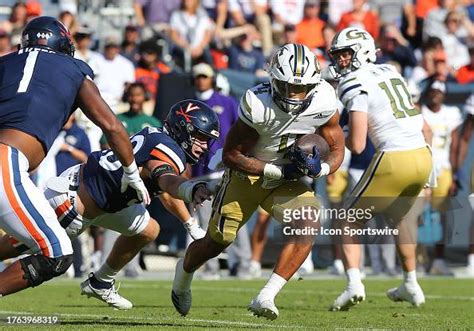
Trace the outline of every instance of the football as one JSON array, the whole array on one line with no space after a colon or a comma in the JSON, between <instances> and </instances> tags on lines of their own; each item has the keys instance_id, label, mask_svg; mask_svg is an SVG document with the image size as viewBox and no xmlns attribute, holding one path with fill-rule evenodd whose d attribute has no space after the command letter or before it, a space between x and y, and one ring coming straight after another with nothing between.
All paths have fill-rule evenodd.
<instances>
[{"instance_id":1,"label":"football","mask_svg":"<svg viewBox=\"0 0 474 331\"><path fill-rule=\"evenodd\" d=\"M313 146L316 146L320 153L321 159L325 160L329 154L329 146L324 138L317 134L307 134L297 139L295 143L295 147L299 147L304 153L312 155L313 153Z\"/></svg>"}]
</instances>

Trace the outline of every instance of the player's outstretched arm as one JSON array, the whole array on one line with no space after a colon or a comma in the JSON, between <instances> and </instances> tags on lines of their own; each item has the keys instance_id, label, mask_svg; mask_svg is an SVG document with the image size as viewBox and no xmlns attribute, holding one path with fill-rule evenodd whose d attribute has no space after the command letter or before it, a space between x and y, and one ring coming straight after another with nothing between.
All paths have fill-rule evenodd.
<instances>
[{"instance_id":1,"label":"player's outstretched arm","mask_svg":"<svg viewBox=\"0 0 474 331\"><path fill-rule=\"evenodd\" d=\"M256 175L260 176L264 174L264 169L267 163L264 162L252 157L247 156L256 144L259 138L259 135L256 130L247 125L239 119L232 127L227 135L223 152L223 161L225 165L231 169L243 172L252 175Z\"/></svg>"},{"instance_id":2,"label":"player's outstretched arm","mask_svg":"<svg viewBox=\"0 0 474 331\"><path fill-rule=\"evenodd\" d=\"M146 204L150 204L150 198L145 186L140 177L137 165L136 165L132 148L128 135L122 124L102 98L96 85L88 79L84 79L76 98L76 103L83 111L88 118L95 124L101 128L104 133L111 148L123 166L124 170L124 175L122 179L122 192L129 186L133 188L137 193L138 199Z\"/></svg>"},{"instance_id":3,"label":"player's outstretched arm","mask_svg":"<svg viewBox=\"0 0 474 331\"><path fill-rule=\"evenodd\" d=\"M335 112L335 113L327 123L319 128L318 132L328 143L330 152L325 162L330 165L330 173L334 173L340 166L343 160L344 156L344 134L340 125L339 124L339 112Z\"/></svg>"},{"instance_id":4,"label":"player's outstretched arm","mask_svg":"<svg viewBox=\"0 0 474 331\"><path fill-rule=\"evenodd\" d=\"M196 240L204 237L206 232L202 229L197 221L190 214L183 200L177 199L173 197L167 193L164 193L159 196L159 198L165 208L172 214L180 220L185 228L193 239Z\"/></svg>"}]
</instances>

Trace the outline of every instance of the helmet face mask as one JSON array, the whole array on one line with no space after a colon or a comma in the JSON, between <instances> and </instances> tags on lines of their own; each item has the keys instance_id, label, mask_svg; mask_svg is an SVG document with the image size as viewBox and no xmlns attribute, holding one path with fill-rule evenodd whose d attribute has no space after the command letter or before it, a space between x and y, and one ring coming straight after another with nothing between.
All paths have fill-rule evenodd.
<instances>
[{"instance_id":1,"label":"helmet face mask","mask_svg":"<svg viewBox=\"0 0 474 331\"><path fill-rule=\"evenodd\" d=\"M315 55L306 46L297 44L288 44L278 49L273 55L269 67L270 82L272 89L272 96L275 103L284 111L293 114L298 114L304 111L308 107L311 102L317 87L321 79L321 72L319 63Z\"/></svg>"},{"instance_id":2,"label":"helmet face mask","mask_svg":"<svg viewBox=\"0 0 474 331\"><path fill-rule=\"evenodd\" d=\"M343 76L364 66L370 63L374 63L376 60L376 56L377 50L375 46L375 42L371 35L366 31L359 28L349 27L337 33L332 42L332 45L328 52L332 60L331 70L332 70L336 77ZM350 62L347 66L341 66L338 59L343 51L350 51L352 54Z\"/></svg>"},{"instance_id":3,"label":"helmet face mask","mask_svg":"<svg viewBox=\"0 0 474 331\"><path fill-rule=\"evenodd\" d=\"M22 34L21 48L32 47L42 47L71 56L74 56L75 48L69 31L65 25L53 17L41 16L30 21L26 26Z\"/></svg>"},{"instance_id":4,"label":"helmet face mask","mask_svg":"<svg viewBox=\"0 0 474 331\"><path fill-rule=\"evenodd\" d=\"M197 163L210 149L215 139L219 138L220 126L218 117L212 109L203 102L196 100L183 100L172 106L165 122L165 126L172 138L180 145L186 156L188 163L193 164Z\"/></svg>"}]
</instances>

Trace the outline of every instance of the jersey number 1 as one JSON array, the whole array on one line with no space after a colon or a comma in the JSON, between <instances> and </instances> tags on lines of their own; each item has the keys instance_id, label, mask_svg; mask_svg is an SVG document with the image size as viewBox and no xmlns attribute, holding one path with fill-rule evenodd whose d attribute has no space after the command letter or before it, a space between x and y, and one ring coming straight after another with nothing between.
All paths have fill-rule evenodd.
<instances>
[{"instance_id":1,"label":"jersey number 1","mask_svg":"<svg viewBox=\"0 0 474 331\"><path fill-rule=\"evenodd\" d=\"M406 84L401 80L397 78L391 78L390 81L391 88L384 82L378 84L381 88L387 95L390 101L390 104L396 119L405 118L407 114L409 116L414 116L419 114L419 112L414 105L411 97L406 87ZM407 101L408 105L405 103Z\"/></svg>"}]
</instances>

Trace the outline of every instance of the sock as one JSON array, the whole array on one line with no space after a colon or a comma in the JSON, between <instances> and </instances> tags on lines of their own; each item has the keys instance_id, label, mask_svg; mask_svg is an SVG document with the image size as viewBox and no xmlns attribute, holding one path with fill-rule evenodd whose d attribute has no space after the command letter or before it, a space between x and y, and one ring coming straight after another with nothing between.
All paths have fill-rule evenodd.
<instances>
[{"instance_id":1,"label":"sock","mask_svg":"<svg viewBox=\"0 0 474 331\"><path fill-rule=\"evenodd\" d=\"M403 271L404 283L407 284L415 284L417 283L416 270L413 270L413 271L406 272L408 271Z\"/></svg>"},{"instance_id":2,"label":"sock","mask_svg":"<svg viewBox=\"0 0 474 331\"><path fill-rule=\"evenodd\" d=\"M361 278L360 269L356 268L348 268L346 272L347 277L349 286L353 285L357 285L361 283L362 283Z\"/></svg>"},{"instance_id":3,"label":"sock","mask_svg":"<svg viewBox=\"0 0 474 331\"><path fill-rule=\"evenodd\" d=\"M266 299L271 299L273 300L282 288L287 282L284 278L277 274L273 272L271 276L265 286L263 287L258 296L259 297Z\"/></svg>"},{"instance_id":4,"label":"sock","mask_svg":"<svg viewBox=\"0 0 474 331\"><path fill-rule=\"evenodd\" d=\"M468 255L468 266L474 267L474 254L472 253Z\"/></svg>"},{"instance_id":5,"label":"sock","mask_svg":"<svg viewBox=\"0 0 474 331\"><path fill-rule=\"evenodd\" d=\"M120 270L117 270L113 269L105 262L94 275L96 279L102 282L112 283L115 279L117 275Z\"/></svg>"},{"instance_id":6,"label":"sock","mask_svg":"<svg viewBox=\"0 0 474 331\"><path fill-rule=\"evenodd\" d=\"M193 278L194 272L189 273L187 272L183 269L183 264L185 263L180 263L180 264L176 271L175 280L178 279L178 281L173 282L173 290L180 292L186 291L190 289L191 283Z\"/></svg>"}]
</instances>

